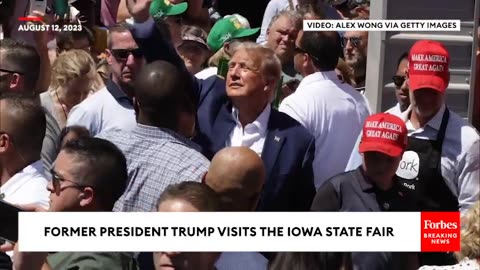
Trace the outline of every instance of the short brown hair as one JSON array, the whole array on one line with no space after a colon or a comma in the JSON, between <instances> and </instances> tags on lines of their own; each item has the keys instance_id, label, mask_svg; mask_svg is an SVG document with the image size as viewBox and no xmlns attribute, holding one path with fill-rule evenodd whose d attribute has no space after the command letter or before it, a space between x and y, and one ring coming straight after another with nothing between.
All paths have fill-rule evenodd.
<instances>
[{"instance_id":1,"label":"short brown hair","mask_svg":"<svg viewBox=\"0 0 480 270\"><path fill-rule=\"evenodd\" d=\"M125 23L118 23L120 24L116 24L110 27L108 31L108 39L107 44L108 48L111 48L112 46L112 34L115 33L119 33L130 32L130 30L127 24Z\"/></svg>"},{"instance_id":2,"label":"short brown hair","mask_svg":"<svg viewBox=\"0 0 480 270\"><path fill-rule=\"evenodd\" d=\"M279 80L282 72L281 67L281 63L279 59L276 55L274 51L259 44L252 42L243 42L233 50L232 56L236 52L240 50L244 50L248 53L260 58L261 59L260 64L261 62L259 69L267 79Z\"/></svg>"},{"instance_id":3,"label":"short brown hair","mask_svg":"<svg viewBox=\"0 0 480 270\"><path fill-rule=\"evenodd\" d=\"M188 181L177 184L173 184L167 187L161 195L157 203L157 207L162 203L168 200L172 200L174 199L186 201L196 208L201 212L214 212L220 210L220 203L217 195L215 191L208 186L204 184L196 182L191 181Z\"/></svg>"}]
</instances>

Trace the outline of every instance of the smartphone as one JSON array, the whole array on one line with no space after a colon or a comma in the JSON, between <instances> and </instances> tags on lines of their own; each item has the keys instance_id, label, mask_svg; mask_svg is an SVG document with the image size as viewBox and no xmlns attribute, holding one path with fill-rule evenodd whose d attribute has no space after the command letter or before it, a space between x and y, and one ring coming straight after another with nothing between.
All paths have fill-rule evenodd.
<instances>
[{"instance_id":1,"label":"smartphone","mask_svg":"<svg viewBox=\"0 0 480 270\"><path fill-rule=\"evenodd\" d=\"M14 243L16 243L18 239L18 213L24 210L2 200L0 200L0 239L2 239Z\"/></svg>"},{"instance_id":2,"label":"smartphone","mask_svg":"<svg viewBox=\"0 0 480 270\"><path fill-rule=\"evenodd\" d=\"M30 6L29 15L31 15L35 13L33 12L37 12L43 15L47 14L46 13L47 4L47 0L30 0Z\"/></svg>"}]
</instances>

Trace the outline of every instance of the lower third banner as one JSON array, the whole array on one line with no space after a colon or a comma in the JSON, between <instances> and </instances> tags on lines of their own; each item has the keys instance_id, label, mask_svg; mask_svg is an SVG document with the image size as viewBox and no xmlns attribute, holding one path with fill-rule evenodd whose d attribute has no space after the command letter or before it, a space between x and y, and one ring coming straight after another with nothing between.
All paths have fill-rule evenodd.
<instances>
[{"instance_id":1,"label":"lower third banner","mask_svg":"<svg viewBox=\"0 0 480 270\"><path fill-rule=\"evenodd\" d=\"M320 251L341 252L345 251L362 252L409 252L430 251L435 252L456 251L460 250L460 214L456 212L444 212L428 213L410 212L406 213L392 212L336 212L332 213L314 212L249 212L157 213L83 212L20 212L19 217L19 238L18 242L20 251L77 252L108 252L175 251L192 252L199 251L238 252L244 251L261 252L278 252L287 251L310 252Z\"/></svg>"}]
</instances>

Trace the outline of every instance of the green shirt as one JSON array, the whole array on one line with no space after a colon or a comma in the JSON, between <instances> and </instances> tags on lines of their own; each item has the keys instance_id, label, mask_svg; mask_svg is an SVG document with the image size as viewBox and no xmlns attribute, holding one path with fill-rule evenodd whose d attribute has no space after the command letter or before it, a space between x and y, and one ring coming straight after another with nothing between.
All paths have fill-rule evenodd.
<instances>
[{"instance_id":1,"label":"green shirt","mask_svg":"<svg viewBox=\"0 0 480 270\"><path fill-rule=\"evenodd\" d=\"M114 252L60 252L58 253L50 254L47 258L47 263L52 270L123 270L139 270L136 261L128 253Z\"/></svg>"}]
</instances>

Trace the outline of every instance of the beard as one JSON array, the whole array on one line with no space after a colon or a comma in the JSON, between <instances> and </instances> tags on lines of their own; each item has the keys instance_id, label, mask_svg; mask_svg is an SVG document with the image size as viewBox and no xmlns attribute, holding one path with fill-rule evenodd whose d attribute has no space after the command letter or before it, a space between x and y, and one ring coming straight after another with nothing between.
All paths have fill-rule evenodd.
<instances>
[{"instance_id":1,"label":"beard","mask_svg":"<svg viewBox=\"0 0 480 270\"><path fill-rule=\"evenodd\" d=\"M365 75L366 71L366 64L367 60L366 56L362 55L358 55L357 57L353 57L352 59L347 59L345 60L347 64L351 67L353 73L356 77Z\"/></svg>"}]
</instances>

